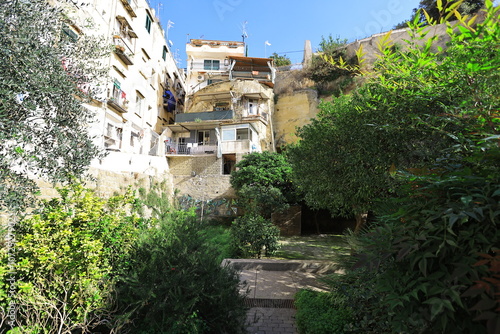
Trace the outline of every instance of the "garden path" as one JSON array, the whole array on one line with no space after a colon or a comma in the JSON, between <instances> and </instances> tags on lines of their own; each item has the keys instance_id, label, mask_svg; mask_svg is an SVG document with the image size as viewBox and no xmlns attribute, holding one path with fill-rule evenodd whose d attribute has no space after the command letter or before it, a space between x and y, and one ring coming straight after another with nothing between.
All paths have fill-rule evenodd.
<instances>
[{"instance_id":1,"label":"garden path","mask_svg":"<svg viewBox=\"0 0 500 334\"><path fill-rule=\"evenodd\" d=\"M246 283L241 293L247 293L246 303L249 308L247 315L247 330L249 334L298 334L295 323L295 310L293 301L295 293L299 290L306 288L321 291L326 291L326 286L318 280L319 276L333 272L334 268L330 261L298 260L278 260L268 259L264 260L248 259L225 259L240 272L240 280Z\"/></svg>"}]
</instances>

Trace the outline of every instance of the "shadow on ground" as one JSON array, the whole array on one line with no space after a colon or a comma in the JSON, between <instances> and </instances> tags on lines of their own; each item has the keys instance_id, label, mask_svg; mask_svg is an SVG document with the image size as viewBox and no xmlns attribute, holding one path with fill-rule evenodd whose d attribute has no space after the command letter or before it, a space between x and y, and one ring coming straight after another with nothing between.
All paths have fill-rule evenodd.
<instances>
[{"instance_id":1,"label":"shadow on ground","mask_svg":"<svg viewBox=\"0 0 500 334\"><path fill-rule=\"evenodd\" d=\"M303 260L320 260L322 261L335 260L336 256L349 253L349 249L347 244L340 235L320 234L318 235L283 237L280 238L280 248L272 258L275 259Z\"/></svg>"}]
</instances>

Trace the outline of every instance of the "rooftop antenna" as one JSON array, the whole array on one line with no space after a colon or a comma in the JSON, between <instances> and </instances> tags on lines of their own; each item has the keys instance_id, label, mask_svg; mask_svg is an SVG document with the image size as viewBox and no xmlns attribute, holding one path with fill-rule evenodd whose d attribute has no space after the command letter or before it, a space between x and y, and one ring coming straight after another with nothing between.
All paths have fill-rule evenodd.
<instances>
[{"instance_id":1,"label":"rooftop antenna","mask_svg":"<svg viewBox=\"0 0 500 334\"><path fill-rule=\"evenodd\" d=\"M244 21L242 24L242 35L243 43L244 43L246 38L248 38L247 30L246 27L248 23L248 21Z\"/></svg>"},{"instance_id":2,"label":"rooftop antenna","mask_svg":"<svg viewBox=\"0 0 500 334\"><path fill-rule=\"evenodd\" d=\"M248 47L245 43L245 38L248 38L247 30L246 27L248 23L248 21L244 21L242 24L242 36L243 42L245 46L245 57L248 57Z\"/></svg>"}]
</instances>

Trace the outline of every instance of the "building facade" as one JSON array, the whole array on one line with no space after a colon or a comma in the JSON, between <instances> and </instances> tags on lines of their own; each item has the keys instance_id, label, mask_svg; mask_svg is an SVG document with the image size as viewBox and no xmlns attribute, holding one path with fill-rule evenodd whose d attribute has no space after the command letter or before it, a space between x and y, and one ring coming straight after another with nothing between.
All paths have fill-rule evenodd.
<instances>
[{"instance_id":1,"label":"building facade","mask_svg":"<svg viewBox=\"0 0 500 334\"><path fill-rule=\"evenodd\" d=\"M164 31L154 10L149 7L147 0L83 0L74 2L70 15L74 19L67 33L74 34L86 33L102 36L106 44L111 50L109 57L103 61L109 69L109 74L99 98L85 106L97 115L96 122L91 125L91 132L97 144L108 152L107 158L92 162L95 168L120 172L132 172L156 175L168 172L168 166L165 160L164 131L169 123L173 123L175 113L184 111L185 81L185 73L178 68L165 37ZM78 26L90 18L92 22L92 28L84 30Z\"/></svg>"},{"instance_id":2,"label":"building facade","mask_svg":"<svg viewBox=\"0 0 500 334\"><path fill-rule=\"evenodd\" d=\"M168 126L166 145L166 154L174 181L174 187L178 189L181 195L187 195L197 198L217 198L233 196L229 181L229 177L236 164L246 154L254 152L274 151L273 131L271 119L274 107L274 96L273 92L275 69L271 59L267 58L244 57L245 44L241 42L225 41L191 40L186 47L188 58L187 91L185 112L175 114L175 123Z\"/></svg>"}]
</instances>

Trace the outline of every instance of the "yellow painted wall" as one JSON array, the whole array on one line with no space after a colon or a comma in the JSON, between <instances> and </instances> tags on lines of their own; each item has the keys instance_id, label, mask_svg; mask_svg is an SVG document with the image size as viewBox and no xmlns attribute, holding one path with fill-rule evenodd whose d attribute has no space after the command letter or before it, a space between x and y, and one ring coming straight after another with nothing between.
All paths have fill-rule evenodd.
<instances>
[{"instance_id":1,"label":"yellow painted wall","mask_svg":"<svg viewBox=\"0 0 500 334\"><path fill-rule=\"evenodd\" d=\"M297 128L309 123L312 118L316 116L319 110L318 107L319 101L316 90L310 89L305 89L303 90L294 92L278 96L277 102L275 106L275 112L273 116L276 146L278 147L295 142L297 138L295 134Z\"/></svg>"}]
</instances>

